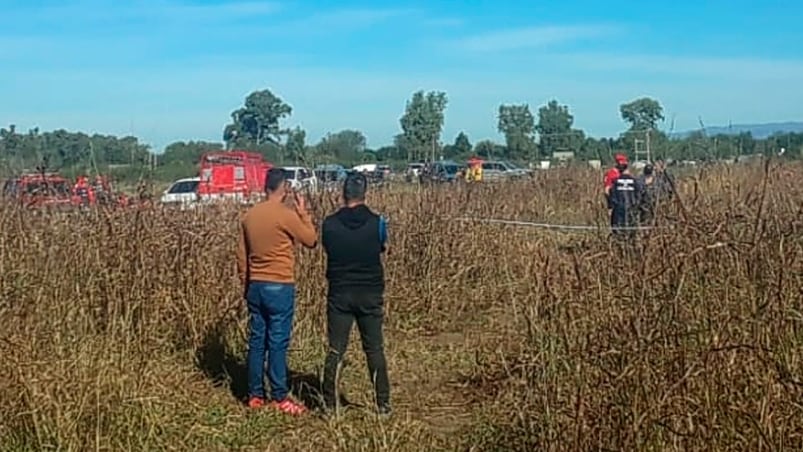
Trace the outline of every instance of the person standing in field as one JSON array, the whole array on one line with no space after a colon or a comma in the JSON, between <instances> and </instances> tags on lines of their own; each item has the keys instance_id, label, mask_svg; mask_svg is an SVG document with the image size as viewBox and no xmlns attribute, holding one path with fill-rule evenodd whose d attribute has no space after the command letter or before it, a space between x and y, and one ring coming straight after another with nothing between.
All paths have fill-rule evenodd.
<instances>
[{"instance_id":1,"label":"person standing in field","mask_svg":"<svg viewBox=\"0 0 803 452\"><path fill-rule=\"evenodd\" d=\"M327 258L326 276L328 281L327 308L327 330L329 350L324 363L323 396L326 410L330 412L337 410L337 381L341 363L347 348L350 331L355 320L359 330L363 350L367 359L369 374L375 390L375 401L380 415L389 415L391 410L389 380L383 342L383 330L384 310L383 306L384 276L381 254L386 251L387 231L386 220L369 209L365 204L367 182L364 176L355 173L344 180L343 193L344 207L325 219L322 228L322 242Z\"/></svg>"},{"instance_id":2,"label":"person standing in field","mask_svg":"<svg viewBox=\"0 0 803 452\"><path fill-rule=\"evenodd\" d=\"M624 166L619 176L613 182L610 189L608 199L608 206L611 212L611 225L614 238L629 240L635 238L635 229L625 229L638 226L641 201L643 198L643 191L640 185L627 166Z\"/></svg>"},{"instance_id":3,"label":"person standing in field","mask_svg":"<svg viewBox=\"0 0 803 452\"><path fill-rule=\"evenodd\" d=\"M615 165L607 171L604 177L604 192L606 197L608 197L614 182L620 175L628 166L628 161L627 156L621 153L614 154Z\"/></svg>"},{"instance_id":4,"label":"person standing in field","mask_svg":"<svg viewBox=\"0 0 803 452\"><path fill-rule=\"evenodd\" d=\"M652 221L655 213L656 195L656 180L653 165L647 164L644 168L642 173L638 179L639 189L641 190L642 196L640 200L640 220L642 224L646 224Z\"/></svg>"},{"instance_id":5,"label":"person standing in field","mask_svg":"<svg viewBox=\"0 0 803 452\"><path fill-rule=\"evenodd\" d=\"M268 378L270 386L271 405L284 413L295 415L306 413L306 408L288 397L289 389L287 365L287 354L292 332L295 298L294 269L294 245L299 242L310 249L316 246L317 234L307 211L304 198L291 190L283 172L278 167L268 171L266 183L267 199L251 208L242 218L237 257L239 276L244 286L249 316L249 338L247 358L248 376L248 407L261 408L266 402L263 380L266 349L268 356Z\"/></svg>"}]
</instances>

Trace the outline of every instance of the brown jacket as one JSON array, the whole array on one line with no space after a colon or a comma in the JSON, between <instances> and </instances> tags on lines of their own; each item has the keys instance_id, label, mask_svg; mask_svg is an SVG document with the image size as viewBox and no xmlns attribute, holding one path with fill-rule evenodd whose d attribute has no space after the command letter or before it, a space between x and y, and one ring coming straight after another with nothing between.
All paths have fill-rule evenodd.
<instances>
[{"instance_id":1,"label":"brown jacket","mask_svg":"<svg viewBox=\"0 0 803 452\"><path fill-rule=\"evenodd\" d=\"M242 218L237 255L238 271L241 282L245 284L250 281L288 283L294 283L294 245L298 242L311 249L317 244L317 234L307 212L297 212L294 207L289 207L277 198L269 198L250 209Z\"/></svg>"}]
</instances>

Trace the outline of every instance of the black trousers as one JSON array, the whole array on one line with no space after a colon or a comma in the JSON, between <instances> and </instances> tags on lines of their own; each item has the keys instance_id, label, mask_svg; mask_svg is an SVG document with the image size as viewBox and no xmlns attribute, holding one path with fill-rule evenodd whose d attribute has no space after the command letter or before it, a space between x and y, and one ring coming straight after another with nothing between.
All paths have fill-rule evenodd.
<instances>
[{"instance_id":1,"label":"black trousers","mask_svg":"<svg viewBox=\"0 0 803 452\"><path fill-rule=\"evenodd\" d=\"M638 226L638 219L639 212L636 208L626 209L614 207L611 211L611 219L612 235L615 239L624 240L631 240L635 238L636 234L636 230L632 229L616 229L619 228L633 228Z\"/></svg>"},{"instance_id":2,"label":"black trousers","mask_svg":"<svg viewBox=\"0 0 803 452\"><path fill-rule=\"evenodd\" d=\"M337 400L337 381L341 363L347 347L352 324L356 321L360 334L363 349L366 355L370 379L374 384L377 408L385 409L390 407L390 389L384 349L382 328L384 315L383 302L383 294L381 290L361 289L340 289L330 292L327 298L327 329L329 348L324 367L323 388L324 401L327 408L335 409Z\"/></svg>"}]
</instances>

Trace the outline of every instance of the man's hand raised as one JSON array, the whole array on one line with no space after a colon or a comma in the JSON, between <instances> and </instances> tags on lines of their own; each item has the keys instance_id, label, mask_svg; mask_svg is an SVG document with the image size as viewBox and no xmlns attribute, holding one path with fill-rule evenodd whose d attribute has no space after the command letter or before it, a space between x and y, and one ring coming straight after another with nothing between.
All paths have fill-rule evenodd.
<instances>
[{"instance_id":1,"label":"man's hand raised","mask_svg":"<svg viewBox=\"0 0 803 452\"><path fill-rule=\"evenodd\" d=\"M294 192L294 196L295 206L297 212L302 215L307 213L306 199L303 195L296 192Z\"/></svg>"}]
</instances>

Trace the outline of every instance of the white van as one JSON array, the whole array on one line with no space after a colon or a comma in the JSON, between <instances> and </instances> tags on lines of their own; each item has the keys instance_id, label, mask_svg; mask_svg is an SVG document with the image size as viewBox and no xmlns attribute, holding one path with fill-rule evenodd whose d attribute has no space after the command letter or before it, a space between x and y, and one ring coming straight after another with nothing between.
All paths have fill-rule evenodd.
<instances>
[{"instance_id":1,"label":"white van","mask_svg":"<svg viewBox=\"0 0 803 452\"><path fill-rule=\"evenodd\" d=\"M299 190L307 187L313 190L317 190L317 178L314 173L305 167L295 166L289 166L281 168L285 175L285 178L290 182L292 189Z\"/></svg>"},{"instance_id":2,"label":"white van","mask_svg":"<svg viewBox=\"0 0 803 452\"><path fill-rule=\"evenodd\" d=\"M197 191L200 181L200 177L195 177L191 178L185 178L174 181L163 193L160 200L162 204L187 206L196 203L198 199Z\"/></svg>"}]
</instances>

